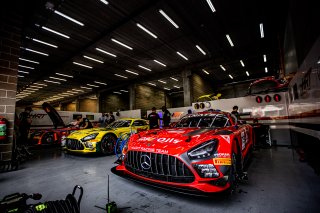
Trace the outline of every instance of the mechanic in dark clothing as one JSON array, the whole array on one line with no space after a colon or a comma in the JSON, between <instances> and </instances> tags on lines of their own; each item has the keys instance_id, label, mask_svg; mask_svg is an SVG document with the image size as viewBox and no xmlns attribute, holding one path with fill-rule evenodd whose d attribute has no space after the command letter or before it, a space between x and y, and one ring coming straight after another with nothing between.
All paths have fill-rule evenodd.
<instances>
[{"instance_id":1,"label":"mechanic in dark clothing","mask_svg":"<svg viewBox=\"0 0 320 213\"><path fill-rule=\"evenodd\" d=\"M81 118L79 125L79 128L82 129L86 129L93 128L93 126L91 122L90 122L88 118L83 118L85 117Z\"/></svg>"},{"instance_id":2,"label":"mechanic in dark clothing","mask_svg":"<svg viewBox=\"0 0 320 213\"><path fill-rule=\"evenodd\" d=\"M239 118L238 107L236 104L233 108L233 109L231 113L236 116L236 117L239 121Z\"/></svg>"},{"instance_id":3,"label":"mechanic in dark clothing","mask_svg":"<svg viewBox=\"0 0 320 213\"><path fill-rule=\"evenodd\" d=\"M18 140L18 143L21 145L27 145L28 140L28 136L32 121L30 114L32 110L32 108L30 107L26 107L24 112L21 112L19 116L19 121L20 119L19 126L19 130L20 136Z\"/></svg>"},{"instance_id":4,"label":"mechanic in dark clothing","mask_svg":"<svg viewBox=\"0 0 320 213\"><path fill-rule=\"evenodd\" d=\"M156 112L156 108L154 107L153 106L152 111L148 116L149 123L150 129L152 129L159 128L160 126L160 118L158 114Z\"/></svg>"},{"instance_id":5,"label":"mechanic in dark clothing","mask_svg":"<svg viewBox=\"0 0 320 213\"><path fill-rule=\"evenodd\" d=\"M170 125L171 117L171 113L167 110L166 106L163 106L162 108L163 116L162 121L163 119L163 127L169 127Z\"/></svg>"},{"instance_id":6,"label":"mechanic in dark clothing","mask_svg":"<svg viewBox=\"0 0 320 213\"><path fill-rule=\"evenodd\" d=\"M112 111L110 111L109 116L110 116L109 121L110 124L115 121L115 116L114 116Z\"/></svg>"}]
</instances>

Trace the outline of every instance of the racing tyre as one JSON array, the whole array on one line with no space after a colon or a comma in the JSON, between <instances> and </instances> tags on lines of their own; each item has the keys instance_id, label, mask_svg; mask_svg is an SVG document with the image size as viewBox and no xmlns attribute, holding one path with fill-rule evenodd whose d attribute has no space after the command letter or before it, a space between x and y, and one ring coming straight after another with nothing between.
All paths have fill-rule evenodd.
<instances>
[{"instance_id":1,"label":"racing tyre","mask_svg":"<svg viewBox=\"0 0 320 213\"><path fill-rule=\"evenodd\" d=\"M54 135L49 133L47 134L45 134L42 139L42 144L46 144L51 145L54 143Z\"/></svg>"},{"instance_id":2,"label":"racing tyre","mask_svg":"<svg viewBox=\"0 0 320 213\"><path fill-rule=\"evenodd\" d=\"M108 135L105 135L101 141L101 153L104 154L109 155L114 153L114 148L117 140L116 136L111 134L106 134Z\"/></svg>"},{"instance_id":3,"label":"racing tyre","mask_svg":"<svg viewBox=\"0 0 320 213\"><path fill-rule=\"evenodd\" d=\"M234 152L232 153L231 166L229 172L229 176L228 181L230 185L229 191L231 195L234 192L237 186L238 181L237 166L237 157L235 153Z\"/></svg>"}]
</instances>

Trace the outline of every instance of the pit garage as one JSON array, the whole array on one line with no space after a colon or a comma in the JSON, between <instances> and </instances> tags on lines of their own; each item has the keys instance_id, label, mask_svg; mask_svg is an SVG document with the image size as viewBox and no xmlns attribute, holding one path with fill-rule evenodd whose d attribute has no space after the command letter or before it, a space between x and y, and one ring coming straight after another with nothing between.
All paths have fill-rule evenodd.
<instances>
[{"instance_id":1,"label":"pit garage","mask_svg":"<svg viewBox=\"0 0 320 213\"><path fill-rule=\"evenodd\" d=\"M320 110L320 37L317 14L320 8L315 1L302 2L293 0L277 1L238 1L204 0L193 1L139 0L128 1L104 0L74 1L69 0L27 1L5 1L1 7L0 100L0 212L271 212L319 212L320 168L319 114Z\"/></svg>"}]
</instances>

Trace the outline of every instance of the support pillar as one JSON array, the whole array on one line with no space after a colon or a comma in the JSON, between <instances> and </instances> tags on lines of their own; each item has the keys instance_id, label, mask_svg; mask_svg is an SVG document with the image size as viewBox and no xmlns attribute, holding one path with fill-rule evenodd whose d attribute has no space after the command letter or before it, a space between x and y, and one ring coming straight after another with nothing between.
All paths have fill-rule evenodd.
<instances>
[{"instance_id":1,"label":"support pillar","mask_svg":"<svg viewBox=\"0 0 320 213\"><path fill-rule=\"evenodd\" d=\"M184 106L191 106L192 104L193 99L192 86L191 78L192 74L191 70L186 70L181 72L182 76L183 84L184 102Z\"/></svg>"},{"instance_id":2,"label":"support pillar","mask_svg":"<svg viewBox=\"0 0 320 213\"><path fill-rule=\"evenodd\" d=\"M129 106L130 110L134 110L136 107L136 84L132 84L131 86L130 84L129 91Z\"/></svg>"}]
</instances>

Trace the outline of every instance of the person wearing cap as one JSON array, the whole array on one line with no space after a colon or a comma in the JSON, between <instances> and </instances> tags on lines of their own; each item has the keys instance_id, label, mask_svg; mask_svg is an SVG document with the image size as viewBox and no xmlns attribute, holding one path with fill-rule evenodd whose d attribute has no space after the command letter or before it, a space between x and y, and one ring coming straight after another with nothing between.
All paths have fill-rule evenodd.
<instances>
[{"instance_id":1,"label":"person wearing cap","mask_svg":"<svg viewBox=\"0 0 320 213\"><path fill-rule=\"evenodd\" d=\"M19 118L20 122L19 123L19 130L20 136L18 140L18 143L22 145L27 145L28 141L28 136L32 121L30 114L32 110L32 108L30 107L26 107L24 111L20 113Z\"/></svg>"},{"instance_id":2,"label":"person wearing cap","mask_svg":"<svg viewBox=\"0 0 320 213\"><path fill-rule=\"evenodd\" d=\"M156 109L154 106L152 109L152 112L149 114L147 119L149 120L149 125L150 129L152 129L159 128L160 126L160 116L156 113Z\"/></svg>"}]
</instances>

